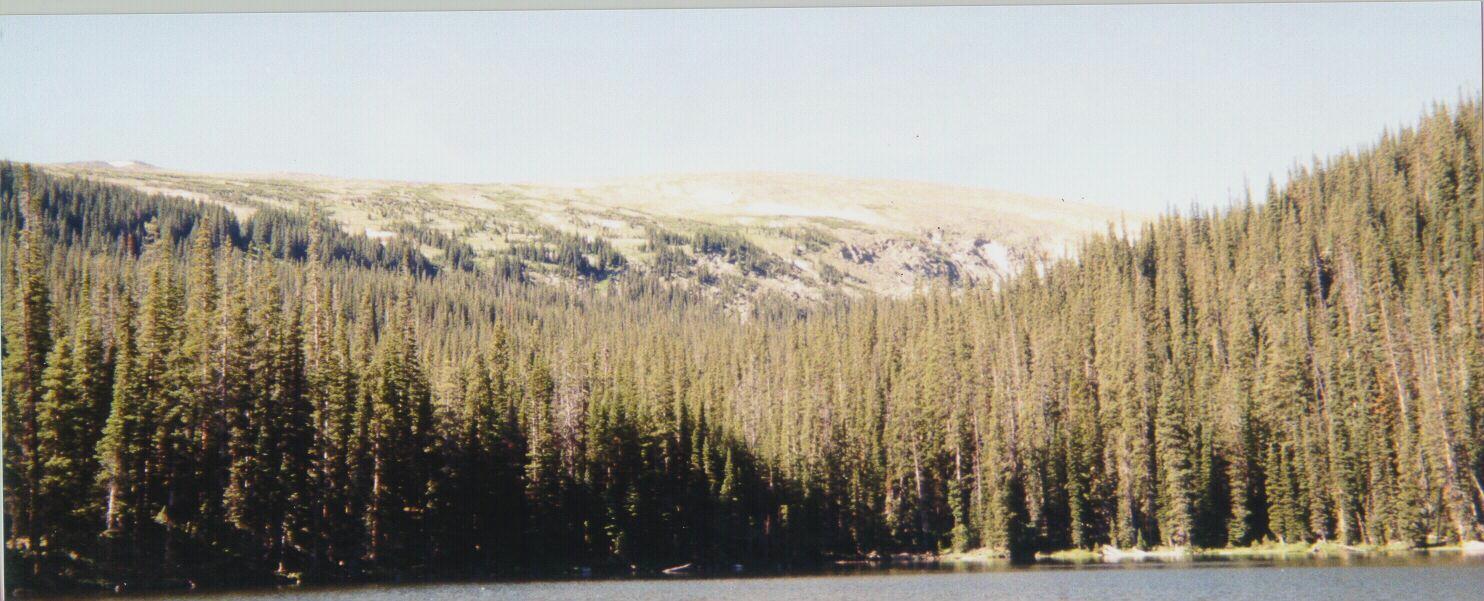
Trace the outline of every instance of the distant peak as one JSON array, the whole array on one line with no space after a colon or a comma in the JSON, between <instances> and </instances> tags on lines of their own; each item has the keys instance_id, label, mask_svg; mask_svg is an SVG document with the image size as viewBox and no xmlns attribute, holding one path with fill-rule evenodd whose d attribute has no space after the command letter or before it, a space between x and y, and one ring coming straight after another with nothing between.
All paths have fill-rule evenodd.
<instances>
[{"instance_id":1,"label":"distant peak","mask_svg":"<svg viewBox=\"0 0 1484 601\"><path fill-rule=\"evenodd\" d=\"M136 160L111 160L109 161L84 161L65 163L64 166L73 167L104 169L137 170L158 170L158 167L147 162Z\"/></svg>"}]
</instances>

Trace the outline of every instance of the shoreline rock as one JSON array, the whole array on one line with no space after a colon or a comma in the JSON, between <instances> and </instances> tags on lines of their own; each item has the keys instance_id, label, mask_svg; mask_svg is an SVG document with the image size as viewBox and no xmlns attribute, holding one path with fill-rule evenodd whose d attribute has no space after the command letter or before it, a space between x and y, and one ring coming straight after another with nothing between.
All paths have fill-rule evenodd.
<instances>
[{"instance_id":1,"label":"shoreline rock","mask_svg":"<svg viewBox=\"0 0 1484 601\"><path fill-rule=\"evenodd\" d=\"M1177 547L1165 549L1148 550L1136 549L1121 549L1108 545L1104 545L1101 550L1103 561L1108 562L1156 560L1162 561L1187 559L1193 556L1188 547Z\"/></svg>"}]
</instances>

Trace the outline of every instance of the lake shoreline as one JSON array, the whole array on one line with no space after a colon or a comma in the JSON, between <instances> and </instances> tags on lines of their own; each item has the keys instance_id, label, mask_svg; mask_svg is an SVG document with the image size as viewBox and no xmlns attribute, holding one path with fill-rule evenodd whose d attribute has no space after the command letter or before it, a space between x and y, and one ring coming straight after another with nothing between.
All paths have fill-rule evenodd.
<instances>
[{"instance_id":1,"label":"lake shoreline","mask_svg":"<svg viewBox=\"0 0 1484 601\"><path fill-rule=\"evenodd\" d=\"M132 587L110 591L108 587L82 585L54 590L10 590L18 598L72 600L111 598L165 599L231 593L250 595L293 594L297 592L376 590L386 587L413 586L470 586L515 585L563 586L576 583L671 582L677 583L737 579L746 580L800 577L949 572L1017 572L1039 568L1096 569L1102 566L1194 567L1224 564L1272 566L1285 563L1293 566L1338 565L1328 560L1355 558L1365 561L1400 562L1434 561L1452 556L1464 561L1484 560L1484 543L1472 541L1464 543L1415 547L1400 545L1343 545L1336 543L1273 543L1215 549L1158 547L1145 550L1106 548L1095 550L1080 549L1038 553L1032 562L1011 562L1006 552L983 548L957 553L905 552L825 559L813 564L788 566L744 564L713 565L681 564L684 569L668 570L657 567L619 569L580 566L537 572L496 574L406 574L359 578L297 581L287 578L274 582L203 583L198 588L187 581Z\"/></svg>"},{"instance_id":2,"label":"lake shoreline","mask_svg":"<svg viewBox=\"0 0 1484 601\"><path fill-rule=\"evenodd\" d=\"M1148 549L1125 549L1104 545L1095 550L1073 549L1036 553L1033 563L1114 563L1147 561L1170 562L1188 562L1218 559L1280 559L1325 558L1443 553L1456 553L1468 555L1484 555L1484 541L1466 541L1461 543L1415 546L1395 543L1350 545L1333 542L1323 541L1312 543L1259 543L1247 546L1210 548L1161 546ZM946 565L960 565L1009 562L1009 553L1001 549L981 548L966 551L914 556L907 562L897 562L894 555L892 563L936 563Z\"/></svg>"}]
</instances>

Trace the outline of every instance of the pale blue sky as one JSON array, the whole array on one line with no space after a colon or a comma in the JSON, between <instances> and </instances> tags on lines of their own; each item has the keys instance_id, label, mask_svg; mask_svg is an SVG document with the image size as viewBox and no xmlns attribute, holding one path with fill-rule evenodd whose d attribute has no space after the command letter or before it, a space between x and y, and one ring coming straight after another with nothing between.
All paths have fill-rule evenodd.
<instances>
[{"instance_id":1,"label":"pale blue sky","mask_svg":"<svg viewBox=\"0 0 1484 601\"><path fill-rule=\"evenodd\" d=\"M1293 164L1370 143L1386 128L1414 122L1433 102L1480 94L1480 3L1199 5L463 13L0 17L0 157L41 162L135 158L169 168L202 171L294 171L344 176L435 181L566 181L661 173L762 170L937 181L1097 202L1139 210L1225 202L1249 177L1255 191Z\"/></svg>"}]
</instances>

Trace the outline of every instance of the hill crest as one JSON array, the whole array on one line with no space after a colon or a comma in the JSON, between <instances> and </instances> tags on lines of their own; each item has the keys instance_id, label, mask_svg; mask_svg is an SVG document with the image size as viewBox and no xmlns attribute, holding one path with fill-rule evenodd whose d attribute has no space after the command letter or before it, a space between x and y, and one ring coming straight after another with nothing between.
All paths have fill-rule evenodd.
<instances>
[{"instance_id":1,"label":"hill crest","mask_svg":"<svg viewBox=\"0 0 1484 601\"><path fill-rule=\"evenodd\" d=\"M867 294L901 296L936 282L964 285L992 281L1018 269L1022 258L1068 253L1082 237L1115 226L1135 227L1145 216L1077 202L946 184L792 173L734 172L660 175L565 183L432 183L338 178L300 174L207 174L160 170L135 161L124 167L99 161L51 166L57 172L129 186L139 190L225 205L245 219L260 207L300 208L318 204L346 231L380 239L431 231L471 247L476 263L494 263L504 256L519 256L528 275L537 280L598 282L622 273L645 273L717 288L722 293L745 296L771 291L804 300ZM571 270L547 260L578 239L588 260L607 249L623 257L610 267ZM427 247L435 261L442 251ZM696 243L701 238L720 242L710 245Z\"/></svg>"}]
</instances>

